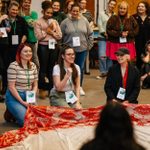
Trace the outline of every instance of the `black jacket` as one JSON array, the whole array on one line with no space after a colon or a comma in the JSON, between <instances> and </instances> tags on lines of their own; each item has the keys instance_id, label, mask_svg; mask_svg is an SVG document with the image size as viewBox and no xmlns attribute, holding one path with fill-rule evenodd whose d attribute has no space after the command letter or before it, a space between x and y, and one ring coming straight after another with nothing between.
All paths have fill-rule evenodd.
<instances>
[{"instance_id":1,"label":"black jacket","mask_svg":"<svg viewBox=\"0 0 150 150\"><path fill-rule=\"evenodd\" d=\"M107 96L107 101L109 101L113 99L115 99L120 100L117 98L117 94L120 87L123 87L123 82L121 73L121 69L119 64L115 64L117 65L113 65L109 70L107 78L104 86L105 92ZM129 63L128 70L128 74L126 86L126 91L125 100L129 100L130 103L138 103L137 98L139 94L140 90L140 76L139 72L136 67L135 67L130 64Z\"/></svg>"}]
</instances>

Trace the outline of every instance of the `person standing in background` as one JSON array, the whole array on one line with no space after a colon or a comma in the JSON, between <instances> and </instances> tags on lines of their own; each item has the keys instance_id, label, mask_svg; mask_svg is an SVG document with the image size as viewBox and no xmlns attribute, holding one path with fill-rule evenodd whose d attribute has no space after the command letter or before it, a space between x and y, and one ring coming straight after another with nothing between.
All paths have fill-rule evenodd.
<instances>
[{"instance_id":1,"label":"person standing in background","mask_svg":"<svg viewBox=\"0 0 150 150\"><path fill-rule=\"evenodd\" d=\"M52 18L58 21L59 25L60 25L63 20L67 17L64 12L61 12L60 7L60 1L58 0L53 0L52 3L53 14Z\"/></svg>"},{"instance_id":2,"label":"person standing in background","mask_svg":"<svg viewBox=\"0 0 150 150\"><path fill-rule=\"evenodd\" d=\"M112 15L107 22L106 28L107 36L108 34L108 39L106 43L106 55L114 62L112 63L116 63L117 61L115 53L120 47L126 47L129 49L130 53L130 57L131 61L135 61L136 57L136 52L135 45L134 40L135 42L135 37L138 33L139 28L137 23L133 16L130 16L128 12L129 7L127 2L125 1L121 1L118 5L118 14L116 15Z\"/></svg>"},{"instance_id":3,"label":"person standing in background","mask_svg":"<svg viewBox=\"0 0 150 150\"><path fill-rule=\"evenodd\" d=\"M32 56L33 61L36 65L38 70L39 70L39 62L37 54L37 38L35 37L34 28L35 20L39 19L38 18L38 16L37 12L33 11L30 11L31 4L31 0L23 0L21 1L20 14L19 12L20 16L21 16L25 19L28 25L28 30L27 43L29 43L29 44L32 48L33 54L33 58Z\"/></svg>"},{"instance_id":4,"label":"person standing in background","mask_svg":"<svg viewBox=\"0 0 150 150\"><path fill-rule=\"evenodd\" d=\"M14 61L15 61L17 49L19 45L19 44L24 43L26 42L28 34L27 25L27 24L24 18L20 17L19 15L18 17L19 11L19 3L15 1L11 1L8 8L8 16L10 23L11 27L11 31L8 33L9 43L9 51L10 63Z\"/></svg>"},{"instance_id":5,"label":"person standing in background","mask_svg":"<svg viewBox=\"0 0 150 150\"><path fill-rule=\"evenodd\" d=\"M80 91L80 95L85 95L85 93L83 90L82 86L83 82L84 68L85 61L87 54L88 49L90 49L93 45L93 37L92 35L93 33L90 27L89 23L80 13L80 8L78 4L76 2L73 6L72 4L71 13L71 17L66 18L60 25L63 37L62 39L62 43L66 44L75 49L76 56L75 61L76 64L79 65L81 72L81 79L80 84L81 86Z\"/></svg>"},{"instance_id":6,"label":"person standing in background","mask_svg":"<svg viewBox=\"0 0 150 150\"><path fill-rule=\"evenodd\" d=\"M106 76L107 76L108 70L111 65L112 65L112 61L106 56L106 41L108 37L107 36L106 29L106 25L109 18L113 15L114 15L114 10L117 2L115 1L117 0L109 0L108 4L107 2L107 6L106 10L102 11L99 15L98 22L98 27L100 35L100 40L98 42L98 55L99 65L99 69L101 73L100 75L95 78L100 79L101 79Z\"/></svg>"},{"instance_id":7,"label":"person standing in background","mask_svg":"<svg viewBox=\"0 0 150 150\"><path fill-rule=\"evenodd\" d=\"M42 12L43 16L35 22L35 24L34 28L35 34L38 40L38 49L37 51L40 65L39 76L39 81L38 85L39 89L39 97L43 99L46 97L47 91L51 90L51 89L53 86L52 71L55 64L57 62L58 56L57 40L60 40L62 36L61 30L57 21L53 19L52 20L53 10L51 4L52 3L48 0L46 0L42 2Z\"/></svg>"},{"instance_id":8,"label":"person standing in background","mask_svg":"<svg viewBox=\"0 0 150 150\"><path fill-rule=\"evenodd\" d=\"M94 20L92 14L89 10L86 9L87 1L88 0L79 0L78 3L80 7L80 11L83 16L87 19L90 25L90 27L93 31L94 25ZM90 75L89 62L89 51L88 49L85 63L85 74Z\"/></svg>"},{"instance_id":9,"label":"person standing in background","mask_svg":"<svg viewBox=\"0 0 150 150\"><path fill-rule=\"evenodd\" d=\"M65 4L64 11L64 12L68 18L69 17L71 16L71 8L74 3L74 0L67 0Z\"/></svg>"},{"instance_id":10,"label":"person standing in background","mask_svg":"<svg viewBox=\"0 0 150 150\"><path fill-rule=\"evenodd\" d=\"M150 19L149 10L149 6L148 2L144 1L140 1L137 6L137 13L133 15L133 16L137 22L139 27L139 31L138 33L135 37L136 54L137 54L136 61L136 65L140 71L141 69L142 63L141 54L142 56L145 52L145 46L147 41L150 40Z\"/></svg>"},{"instance_id":11,"label":"person standing in background","mask_svg":"<svg viewBox=\"0 0 150 150\"><path fill-rule=\"evenodd\" d=\"M8 56L9 52L8 45L9 47L8 38L8 31L9 33L11 29L8 17L8 15L4 14L2 11L2 0L0 0L0 73L2 77L2 88L0 92L0 102L4 102L5 98L5 94L7 87L7 69L9 65L9 58Z\"/></svg>"}]
</instances>

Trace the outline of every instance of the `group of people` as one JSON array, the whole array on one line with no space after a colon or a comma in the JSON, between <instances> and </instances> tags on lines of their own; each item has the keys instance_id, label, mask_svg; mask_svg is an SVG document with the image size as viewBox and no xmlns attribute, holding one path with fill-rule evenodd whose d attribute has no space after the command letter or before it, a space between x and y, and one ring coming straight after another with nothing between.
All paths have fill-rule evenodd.
<instances>
[{"instance_id":1,"label":"group of people","mask_svg":"<svg viewBox=\"0 0 150 150\"><path fill-rule=\"evenodd\" d=\"M148 56L149 55L148 48L148 44L150 41L150 36L149 32L150 24L150 16L149 7L150 9L148 2L144 1L140 1L137 6L136 13L132 15L129 14L129 6L127 2L123 1L118 4L118 8L116 14L114 11L117 1L115 0L109 0L107 4L106 10L102 11L99 15L97 24L99 29L100 37L99 41L98 42L98 49L99 69L101 74L96 78L100 79L106 77L109 69L112 64L116 64L117 58L115 54L115 52L121 47L127 47L130 53L130 61L137 67L140 72L141 80L142 84L142 88L146 89L150 87L148 76L149 71L146 69L145 71L145 65L148 66L149 59ZM145 58L147 58L147 61L145 61Z\"/></svg>"},{"instance_id":2,"label":"group of people","mask_svg":"<svg viewBox=\"0 0 150 150\"><path fill-rule=\"evenodd\" d=\"M79 109L83 108L80 102L80 95L85 94L82 88L84 74L88 64L86 61L89 51L93 45L93 20L90 12L86 10L86 0L79 0L78 4L75 1L71 0L66 1L66 6L64 12L60 12L60 3L58 0L54 0L51 4L50 0L46 0L41 3L42 13L42 17L38 19L37 13L30 10L31 0L22 0L20 5L15 1L11 1L8 8L8 15L2 13L0 18L1 24L1 35L0 42L4 43L1 44L3 65L2 72L3 90L6 97L5 103L6 103L7 110L5 114L5 118L8 122L10 116L7 118L7 113L11 114L20 126L23 126L26 109L31 104L36 104L36 94L39 89L39 95L44 92L48 91L51 106L57 106L70 107ZM100 29L100 41L98 42L99 48L99 61L102 77L107 76L107 77L104 87L107 97L107 101L117 101L125 103L138 103L137 99L140 89L140 74L137 68L128 62L136 58L136 52L134 44L134 38L138 33L139 27L137 22L134 17L128 15L128 4L123 1L118 6L118 14L116 15L113 11L116 4L116 0L110 0L108 3L108 10L100 14L98 25ZM149 65L150 43L147 43L146 51L143 55L142 60L146 63L141 78L143 82L143 87L148 87L146 80L149 81ZM4 38L4 30L7 35ZM112 67L112 61L114 65Z\"/></svg>"},{"instance_id":3,"label":"group of people","mask_svg":"<svg viewBox=\"0 0 150 150\"><path fill-rule=\"evenodd\" d=\"M38 19L37 12L30 10L31 4L31 0L22 0L20 4L17 1L11 0L8 9L8 14L2 14L0 19L1 20L1 36L0 40L2 48L1 48L5 55L1 59L3 63L2 76L2 86L3 96L5 96L6 110L4 116L5 120L9 121L13 120L19 124L19 126L23 126L26 109L31 104L36 104L36 94L39 89L40 98L45 98L41 93L48 91L50 99L50 104L53 106L61 106L77 108L82 108L80 101L81 90L84 96L84 92L82 88L85 61L87 56L88 50L93 46L92 27L92 19L90 12L85 10L86 4L86 0L82 0L76 3L72 0L68 0L66 3L67 6L64 12L60 12L60 3L58 0L54 0L51 4L50 0L46 0L41 3L42 13L42 17ZM4 31L4 29L7 36L3 37ZM2 0L0 5L2 8ZM83 12L80 11L82 7ZM4 43L5 38L6 44Z\"/></svg>"},{"instance_id":4,"label":"group of people","mask_svg":"<svg viewBox=\"0 0 150 150\"><path fill-rule=\"evenodd\" d=\"M67 0L64 12L60 12L60 2L57 0L50 1L46 0L41 3L42 13L42 17L38 19L37 12L30 10L31 0L22 0L20 4L13 0L9 3L8 14L2 14L2 1L0 0L0 56L0 69L2 77L2 95L5 95L6 112L4 116L7 121L11 121L11 119L19 124L19 126L23 126L26 112L28 106L36 103L36 94L39 89L39 94L48 91L50 100L50 106L56 106L69 107L79 109L83 108L80 101L80 95L86 95L82 89L83 81L83 77L85 72L89 75L88 60L89 51L93 45L93 19L91 13L86 8L86 0L79 0L77 4L74 0ZM147 3L142 1L138 5L137 9L138 13L133 16L129 16L128 11L128 4L123 0L118 6L118 14L113 13L116 4L116 0L109 0L107 9L99 15L98 23L100 35L100 40L98 43L98 47L99 62L101 74L99 77L103 77L107 76L104 88L107 98L108 103L101 114L100 123L97 127L95 139L81 148L84 149L93 149L93 145L97 149L102 148L109 149L110 144L114 150L120 147L124 149L129 146L127 149L145 149L138 145L134 140L132 123L128 114L124 108L117 102L126 103L138 103L137 98L140 91L140 73L137 68L129 63L137 58L136 62L140 64L141 78L143 82L142 88L149 88L150 65L149 67L150 55L150 43L147 32L148 22L144 27L139 23L144 24L145 18L149 19L147 11ZM144 30L147 35L144 43L141 47L142 49L138 55L135 43L141 37ZM112 129L110 119L121 120L115 124L121 123L118 134ZM121 145L116 145L116 141L125 140L125 144ZM142 7L145 7L145 17L140 14ZM138 22L139 17L144 22ZM140 33L140 28L144 28L141 32ZM117 113L113 117L114 111ZM127 135L126 131L131 131ZM101 146L96 144L101 142ZM142 59L143 64L139 63ZM115 139L112 141L108 138ZM104 130L107 128L107 132ZM146 48L144 49L145 44Z\"/></svg>"}]
</instances>

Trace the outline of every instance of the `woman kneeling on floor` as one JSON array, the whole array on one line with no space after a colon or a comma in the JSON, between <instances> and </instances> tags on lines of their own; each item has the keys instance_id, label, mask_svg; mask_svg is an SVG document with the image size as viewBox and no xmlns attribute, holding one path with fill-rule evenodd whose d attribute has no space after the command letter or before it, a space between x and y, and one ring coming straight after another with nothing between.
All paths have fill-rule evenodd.
<instances>
[{"instance_id":1,"label":"woman kneeling on floor","mask_svg":"<svg viewBox=\"0 0 150 150\"><path fill-rule=\"evenodd\" d=\"M58 59L58 64L54 66L53 71L53 78L54 86L50 93L50 102L51 106L60 106L67 107L78 108L78 109L82 108L79 98L80 98L79 89L80 91L80 70L79 66L74 63L75 57L75 53L74 49L66 45L63 45L60 51L59 60Z\"/></svg>"},{"instance_id":2,"label":"woman kneeling on floor","mask_svg":"<svg viewBox=\"0 0 150 150\"><path fill-rule=\"evenodd\" d=\"M9 67L7 71L8 77L8 89L6 92L6 103L7 111L6 111L4 116L6 121L10 121L11 118L8 118L8 111L11 113L16 120L19 125L19 126L23 126L24 122L24 119L28 105L33 102L35 101L35 95L37 91L37 84L38 78L36 65L32 62L31 63L32 55L32 51L30 46L26 44L20 44L20 46L18 48L16 56L16 61L12 62Z\"/></svg>"}]
</instances>

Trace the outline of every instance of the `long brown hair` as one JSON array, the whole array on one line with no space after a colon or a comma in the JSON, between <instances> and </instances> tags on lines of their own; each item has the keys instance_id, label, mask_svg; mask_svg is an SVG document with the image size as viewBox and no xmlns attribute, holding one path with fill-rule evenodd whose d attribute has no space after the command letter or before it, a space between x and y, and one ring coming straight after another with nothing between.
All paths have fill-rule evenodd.
<instances>
[{"instance_id":1,"label":"long brown hair","mask_svg":"<svg viewBox=\"0 0 150 150\"><path fill-rule=\"evenodd\" d=\"M58 64L60 68L60 78L62 81L66 73L66 71L64 67L64 58L63 60L62 55L65 55L67 49L71 49L75 50L69 46L65 44L62 44L60 48L60 51L58 60ZM76 81L78 74L77 70L74 63L72 63L71 65L72 71L73 69L72 76L72 80L74 85L76 85ZM75 51L74 52L75 54Z\"/></svg>"}]
</instances>

